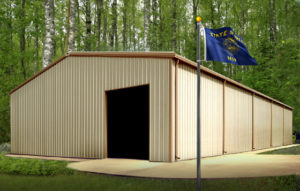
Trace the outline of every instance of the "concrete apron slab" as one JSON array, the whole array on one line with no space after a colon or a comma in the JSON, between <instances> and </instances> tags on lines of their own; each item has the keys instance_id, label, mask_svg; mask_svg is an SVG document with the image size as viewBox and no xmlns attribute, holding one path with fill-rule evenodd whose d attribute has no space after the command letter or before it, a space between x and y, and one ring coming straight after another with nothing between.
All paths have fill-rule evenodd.
<instances>
[{"instance_id":1,"label":"concrete apron slab","mask_svg":"<svg viewBox=\"0 0 300 191\"><path fill-rule=\"evenodd\" d=\"M274 149L266 149L258 151L236 154L225 155L214 157L210 157L201 159L201 168L202 178L227 178L250 177L275 176L283 175L300 174L300 155L259 155L256 153ZM125 176L127 176L161 178L168 178L191 179L196 178L196 160L189 160L170 163L158 162L151 162L143 160L125 159L110 159L90 160L79 162L70 163L67 167L82 171L106 174ZM280 148L287 148L285 146Z\"/></svg>"}]
</instances>

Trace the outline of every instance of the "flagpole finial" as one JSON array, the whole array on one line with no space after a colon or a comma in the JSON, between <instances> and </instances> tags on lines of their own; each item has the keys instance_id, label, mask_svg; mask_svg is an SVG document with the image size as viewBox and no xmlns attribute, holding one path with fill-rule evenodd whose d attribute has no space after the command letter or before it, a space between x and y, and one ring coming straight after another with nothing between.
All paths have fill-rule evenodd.
<instances>
[{"instance_id":1,"label":"flagpole finial","mask_svg":"<svg viewBox=\"0 0 300 191\"><path fill-rule=\"evenodd\" d=\"M201 22L202 20L203 19L199 16L196 17L196 22Z\"/></svg>"}]
</instances>

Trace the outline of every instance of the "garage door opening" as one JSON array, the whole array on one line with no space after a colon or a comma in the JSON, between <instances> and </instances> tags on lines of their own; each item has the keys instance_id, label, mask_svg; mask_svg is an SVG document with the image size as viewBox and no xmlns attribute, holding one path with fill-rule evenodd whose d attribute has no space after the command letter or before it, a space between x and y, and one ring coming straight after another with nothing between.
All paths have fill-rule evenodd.
<instances>
[{"instance_id":1,"label":"garage door opening","mask_svg":"<svg viewBox=\"0 0 300 191\"><path fill-rule=\"evenodd\" d=\"M140 159L149 160L149 85L144 85L146 86L141 86L116 90L108 91L106 92L107 98L107 153L109 158L123 158Z\"/></svg>"}]
</instances>

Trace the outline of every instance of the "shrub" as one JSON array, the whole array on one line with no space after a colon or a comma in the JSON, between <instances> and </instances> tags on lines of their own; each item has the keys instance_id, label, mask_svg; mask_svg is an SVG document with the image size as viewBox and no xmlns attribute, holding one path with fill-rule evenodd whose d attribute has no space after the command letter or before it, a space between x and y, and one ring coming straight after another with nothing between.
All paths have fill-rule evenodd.
<instances>
[{"instance_id":1,"label":"shrub","mask_svg":"<svg viewBox=\"0 0 300 191\"><path fill-rule=\"evenodd\" d=\"M10 144L6 143L4 143L0 145L0 153L5 152L10 152Z\"/></svg>"}]
</instances>

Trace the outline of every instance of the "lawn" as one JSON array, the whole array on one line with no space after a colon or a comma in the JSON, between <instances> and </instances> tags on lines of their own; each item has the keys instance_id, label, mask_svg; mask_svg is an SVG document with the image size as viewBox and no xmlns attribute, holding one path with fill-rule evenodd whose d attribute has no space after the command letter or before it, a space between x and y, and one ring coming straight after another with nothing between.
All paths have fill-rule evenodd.
<instances>
[{"instance_id":1,"label":"lawn","mask_svg":"<svg viewBox=\"0 0 300 191\"><path fill-rule=\"evenodd\" d=\"M5 157L2 153L0 156L0 191L20 191L18 190L27 191L46 191L50 190L61 191L80 191L84 190L91 191L97 190L106 191L165 191L169 190L182 191L196 190L196 180L176 180L164 179L134 178L103 175L80 172L66 168L68 162L56 161L49 161L33 159L25 159ZM202 186L205 191L241 191L239 190L248 191L267 191L271 190L286 191L295 190L296 184L296 178L295 174L290 176L254 178L230 179L202 180Z\"/></svg>"},{"instance_id":2,"label":"lawn","mask_svg":"<svg viewBox=\"0 0 300 191\"><path fill-rule=\"evenodd\" d=\"M68 162L62 161L56 161L44 160L32 159L18 158L6 157L4 153L0 154L0 174L24 175L40 176L44 176L65 175L71 175L75 173L75 170L66 168Z\"/></svg>"},{"instance_id":3,"label":"lawn","mask_svg":"<svg viewBox=\"0 0 300 191\"><path fill-rule=\"evenodd\" d=\"M296 185L297 183L296 187L296 191L300 191L300 175L298 177L297 175L296 181Z\"/></svg>"},{"instance_id":4,"label":"lawn","mask_svg":"<svg viewBox=\"0 0 300 191\"><path fill-rule=\"evenodd\" d=\"M300 155L300 145L298 146L297 146L286 148L274 150L260 153L258 154L275 154L290 155Z\"/></svg>"},{"instance_id":5,"label":"lawn","mask_svg":"<svg viewBox=\"0 0 300 191\"><path fill-rule=\"evenodd\" d=\"M60 191L60 190L67 191L80 191L84 190L91 191L97 190L106 191L165 191L169 190L182 191L196 191L196 184L195 180L166 180L156 179L134 178L90 174L63 175L53 176L48 177L42 176L30 176L8 175L0 175L0 191L20 191L18 190L26 191L53 191L51 190ZM295 191L296 183L296 176L286 176L284 177L252 178L244 179L234 179L212 180L204 180L202 186L205 191L242 191L270 191L274 190L283 191Z\"/></svg>"}]
</instances>

